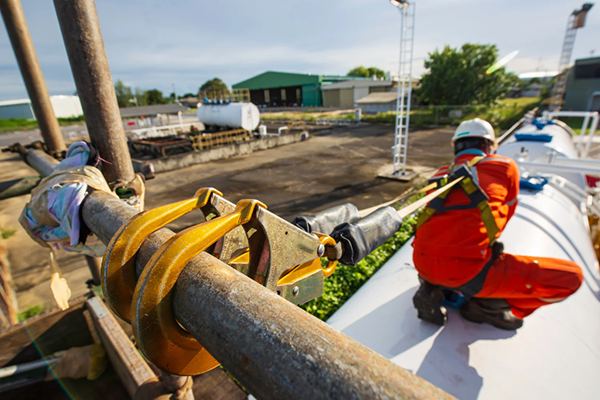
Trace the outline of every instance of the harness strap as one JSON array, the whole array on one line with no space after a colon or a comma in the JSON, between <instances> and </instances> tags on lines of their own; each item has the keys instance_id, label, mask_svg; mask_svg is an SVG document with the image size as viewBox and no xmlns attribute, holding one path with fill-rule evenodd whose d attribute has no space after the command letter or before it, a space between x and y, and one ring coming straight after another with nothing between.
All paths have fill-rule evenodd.
<instances>
[{"instance_id":1,"label":"harness strap","mask_svg":"<svg viewBox=\"0 0 600 400\"><path fill-rule=\"evenodd\" d=\"M494 218L486 195L476 182L473 181L471 169L479 162L486 157L478 156L466 163L467 173L472 176L466 176L459 184L460 188L463 190L470 200L470 204L452 206L448 207L444 206L445 199L453 189L443 193L432 201L430 203L421 214L417 222L417 230L432 216L437 212L470 209L476 207L480 210L482 221L486 229L490 248L494 244L499 229ZM437 179L439 187L443 186L448 183L448 176ZM454 163L449 167L450 175L455 173L457 165Z\"/></svg>"},{"instance_id":2,"label":"harness strap","mask_svg":"<svg viewBox=\"0 0 600 400\"><path fill-rule=\"evenodd\" d=\"M447 288L462 293L466 300L468 301L473 297L477 295L483 288L489 271L491 267L494 263L497 257L491 257L490 259L476 276L466 283L460 286L452 288L450 287Z\"/></svg>"}]
</instances>

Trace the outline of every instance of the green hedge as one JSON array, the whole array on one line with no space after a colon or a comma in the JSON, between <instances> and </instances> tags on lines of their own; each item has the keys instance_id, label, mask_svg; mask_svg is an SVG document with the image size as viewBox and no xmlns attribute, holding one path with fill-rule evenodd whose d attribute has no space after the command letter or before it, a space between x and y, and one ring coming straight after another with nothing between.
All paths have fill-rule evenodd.
<instances>
[{"instance_id":1,"label":"green hedge","mask_svg":"<svg viewBox=\"0 0 600 400\"><path fill-rule=\"evenodd\" d=\"M374 251L354 267L338 264L334 274L325 279L323 295L301 306L306 311L322 320L326 320L338 309L372 276L405 244L414 233L414 227L416 223L417 215L405 220L400 230L390 239L383 245Z\"/></svg>"},{"instance_id":2,"label":"green hedge","mask_svg":"<svg viewBox=\"0 0 600 400\"><path fill-rule=\"evenodd\" d=\"M483 106L469 105L460 108L443 106L429 107L426 106L412 109L410 115L410 126L416 126L441 125L458 125L461 121L478 117L487 120L497 129L507 129L515 123L528 111L538 106L540 102L540 98L523 98L519 99L504 99L497 104L492 106ZM385 123L393 125L395 122L396 112L387 112L374 115L365 114L362 118L363 122L376 123ZM462 115L459 119L451 117L450 114L452 110L462 111Z\"/></svg>"}]
</instances>

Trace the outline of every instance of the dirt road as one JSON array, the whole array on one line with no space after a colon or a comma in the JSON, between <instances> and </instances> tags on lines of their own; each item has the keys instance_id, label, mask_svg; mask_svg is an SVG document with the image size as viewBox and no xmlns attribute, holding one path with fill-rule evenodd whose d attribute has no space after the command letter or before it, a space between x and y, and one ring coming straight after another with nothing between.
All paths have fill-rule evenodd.
<instances>
[{"instance_id":1,"label":"dirt road","mask_svg":"<svg viewBox=\"0 0 600 400\"><path fill-rule=\"evenodd\" d=\"M234 202L245 197L262 200L272 211L289 220L300 214L309 213L350 201L360 208L367 208L393 198L408 188L410 184L376 178L379 171L391 163L391 147L393 143L393 127L385 125L365 125L355 127L341 127L314 135L307 141L237 157L199 165L158 175L156 179L147 182L146 204L148 208L184 199L192 195L198 188L212 186L223 192L226 198ZM17 229L17 233L7 241L14 279L17 286L19 303L22 310L32 305L53 306L49 283L48 251L30 240L17 223L18 215L30 196L24 196L0 202L0 228ZM452 156L449 144L452 133L451 128L411 132L408 152L409 165L421 172L426 172L450 160ZM85 281L91 278L83 256L60 252L58 261L76 297L86 291ZM17 156L2 154L0 158L0 180L13 179L17 177L35 175ZM199 222L200 213L192 213L169 226L176 231Z\"/></svg>"}]
</instances>

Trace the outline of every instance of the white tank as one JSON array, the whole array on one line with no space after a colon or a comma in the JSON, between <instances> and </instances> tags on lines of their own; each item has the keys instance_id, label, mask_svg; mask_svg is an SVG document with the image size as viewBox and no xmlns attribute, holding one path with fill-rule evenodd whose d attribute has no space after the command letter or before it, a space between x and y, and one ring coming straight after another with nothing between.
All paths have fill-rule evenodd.
<instances>
[{"instance_id":1,"label":"white tank","mask_svg":"<svg viewBox=\"0 0 600 400\"><path fill-rule=\"evenodd\" d=\"M198 103L197 115L200 121L206 125L234 128L241 128L250 131L254 131L258 125L260 120L260 114L258 108L252 103L208 104Z\"/></svg>"},{"instance_id":2,"label":"white tank","mask_svg":"<svg viewBox=\"0 0 600 400\"><path fill-rule=\"evenodd\" d=\"M599 398L600 387L600 278L598 261L590 238L584 195L576 202L566 186L550 182L539 192L521 191L516 212L500 238L507 253L572 260L582 268L585 280L579 290L565 301L540 308L525 320L524 326L516 331L504 331L485 324L475 324L464 320L455 308L448 308L448 323L443 328L419 320L411 300L419 285L412 258L411 239L351 298L327 321L330 325L412 372L462 400L538 399L551 400L573 399L590 400ZM502 145L498 152L510 156L520 153L520 147L526 146L533 157L539 158L552 149L568 157L577 157L570 139L555 127L548 130L557 134L552 142L518 142L514 139Z\"/></svg>"},{"instance_id":3,"label":"white tank","mask_svg":"<svg viewBox=\"0 0 600 400\"><path fill-rule=\"evenodd\" d=\"M551 157L564 157L572 159L578 158L578 153L574 144L570 133L565 129L558 125L547 125L540 129L532 124L527 124L517 130L515 134L510 137L498 148L497 153L514 159L518 162L521 161L539 163L548 163ZM572 182L581 188L585 188L586 184L585 177L582 173L564 172L555 171L557 174ZM518 135L524 135L552 137L549 142L530 140L524 140ZM520 168L523 171L527 170L532 173L548 171L540 171L530 168Z\"/></svg>"},{"instance_id":4,"label":"white tank","mask_svg":"<svg viewBox=\"0 0 600 400\"><path fill-rule=\"evenodd\" d=\"M576 293L563 302L541 308L525 319L524 327L516 331L504 331L488 325L479 325L464 320L455 309L449 307L448 324L442 328L419 320L411 300L418 287L417 272L414 267L410 242L404 246L350 299L327 321L330 325L405 368L462 400L538 399L551 400L573 399L586 400L597 399L600 392L600 294L598 265L583 216L576 205L557 190L548 186L538 194L522 193L515 215L508 224L501 238L507 253L535 256L544 256L572 260L582 267L586 280Z\"/></svg>"}]
</instances>

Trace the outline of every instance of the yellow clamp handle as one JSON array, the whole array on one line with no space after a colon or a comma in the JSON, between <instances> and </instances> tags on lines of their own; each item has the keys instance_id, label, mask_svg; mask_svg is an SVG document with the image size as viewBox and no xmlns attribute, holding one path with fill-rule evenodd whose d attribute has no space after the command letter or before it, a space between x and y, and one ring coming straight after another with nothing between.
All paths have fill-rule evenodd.
<instances>
[{"instance_id":1,"label":"yellow clamp handle","mask_svg":"<svg viewBox=\"0 0 600 400\"><path fill-rule=\"evenodd\" d=\"M227 233L239 226L248 222L252 218L256 206L267 208L257 200L240 200L233 212L182 231L165 242L154 255L143 270L135 289L133 303L132 325L137 344L146 357L157 366L167 372L179 375L197 375L215 368L219 363L188 333L180 327L173 314L172 301L172 290L182 270L191 259L206 249Z\"/></svg>"},{"instance_id":2,"label":"yellow clamp handle","mask_svg":"<svg viewBox=\"0 0 600 400\"><path fill-rule=\"evenodd\" d=\"M213 188L202 188L197 191L193 198L147 210L137 214L131 218L118 230L109 243L105 252L102 263L102 289L106 300L111 309L121 318L127 322L131 322L131 305L136 284L135 269L135 256L141 245L148 236L169 223L194 210L207 205L213 193L222 196L221 192Z\"/></svg>"}]
</instances>

